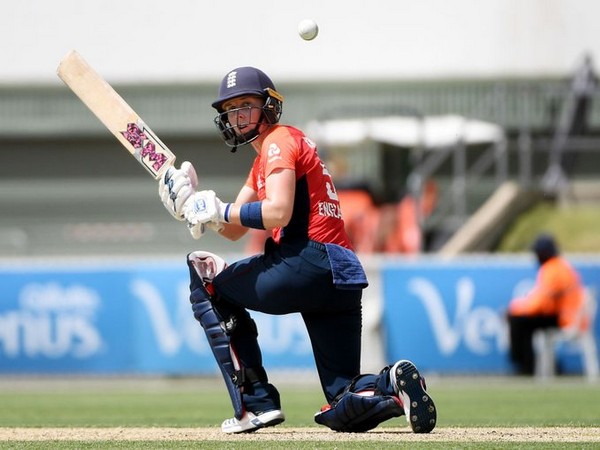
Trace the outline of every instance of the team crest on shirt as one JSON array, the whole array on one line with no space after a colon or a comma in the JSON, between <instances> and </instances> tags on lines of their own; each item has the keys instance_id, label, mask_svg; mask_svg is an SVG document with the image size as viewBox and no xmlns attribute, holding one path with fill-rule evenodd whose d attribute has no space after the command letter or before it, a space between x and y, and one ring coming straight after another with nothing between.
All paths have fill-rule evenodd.
<instances>
[{"instance_id":1,"label":"team crest on shirt","mask_svg":"<svg viewBox=\"0 0 600 450\"><path fill-rule=\"evenodd\" d=\"M270 163L278 159L281 159L281 150L277 145L276 143L271 143L269 146L267 154L268 158L268 163Z\"/></svg>"}]
</instances>

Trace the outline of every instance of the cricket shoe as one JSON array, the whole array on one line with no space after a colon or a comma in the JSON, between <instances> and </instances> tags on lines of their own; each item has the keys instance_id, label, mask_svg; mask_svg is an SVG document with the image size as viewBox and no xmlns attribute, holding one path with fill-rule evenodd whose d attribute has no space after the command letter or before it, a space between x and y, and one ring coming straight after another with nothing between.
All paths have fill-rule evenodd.
<instances>
[{"instance_id":1,"label":"cricket shoe","mask_svg":"<svg viewBox=\"0 0 600 450\"><path fill-rule=\"evenodd\" d=\"M413 363L407 360L400 360L393 365L389 372L391 384L402 402L406 418L414 433L428 433L432 431L436 425L437 413L433 400L427 392L424 380Z\"/></svg>"},{"instance_id":2,"label":"cricket shoe","mask_svg":"<svg viewBox=\"0 0 600 450\"><path fill-rule=\"evenodd\" d=\"M284 413L280 410L272 410L255 415L253 412L245 412L241 419L231 418L224 421L221 426L222 433L249 433L254 432L261 428L271 427L282 423L285 419Z\"/></svg>"}]
</instances>

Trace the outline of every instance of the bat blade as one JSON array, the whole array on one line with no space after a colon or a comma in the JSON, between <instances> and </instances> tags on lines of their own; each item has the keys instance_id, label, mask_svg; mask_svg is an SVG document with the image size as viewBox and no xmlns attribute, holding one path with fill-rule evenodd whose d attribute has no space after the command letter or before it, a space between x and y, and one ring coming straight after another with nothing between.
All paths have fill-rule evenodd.
<instances>
[{"instance_id":1,"label":"bat blade","mask_svg":"<svg viewBox=\"0 0 600 450\"><path fill-rule=\"evenodd\" d=\"M57 69L57 74L62 80L94 114L119 141L152 175L155 179L159 179L168 168L174 164L176 158L174 154L143 121L131 107L74 49L62 59Z\"/></svg>"}]
</instances>

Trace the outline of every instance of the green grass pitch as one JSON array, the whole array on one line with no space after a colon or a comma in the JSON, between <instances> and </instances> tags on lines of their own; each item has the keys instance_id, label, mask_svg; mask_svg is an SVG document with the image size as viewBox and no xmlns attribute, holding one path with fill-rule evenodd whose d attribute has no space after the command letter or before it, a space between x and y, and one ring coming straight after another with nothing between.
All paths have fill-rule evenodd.
<instances>
[{"instance_id":1,"label":"green grass pitch","mask_svg":"<svg viewBox=\"0 0 600 450\"><path fill-rule=\"evenodd\" d=\"M91 378L62 379L42 378L0 378L0 428L5 430L18 427L43 428L165 427L170 428L218 427L223 419L231 416L231 406L222 381L216 378ZM515 377L441 377L428 378L428 390L435 400L438 410L438 430L455 427L475 428L480 427L600 427L600 385L591 383L580 377L567 377L545 382ZM0 448L245 448L355 448L367 449L382 448L382 442L365 442L358 433L355 439L338 443L329 441L289 442L258 441L250 438L257 434L248 435L247 441L133 441L23 441L0 440ZM277 428L317 427L312 416L325 401L316 384L303 382L295 383L284 377L279 385L287 421ZM464 448L600 448L600 442L498 442L419 442L417 447L429 449ZM403 417L382 425L380 429L408 427ZM395 442L392 448L415 448L415 443Z\"/></svg>"}]
</instances>

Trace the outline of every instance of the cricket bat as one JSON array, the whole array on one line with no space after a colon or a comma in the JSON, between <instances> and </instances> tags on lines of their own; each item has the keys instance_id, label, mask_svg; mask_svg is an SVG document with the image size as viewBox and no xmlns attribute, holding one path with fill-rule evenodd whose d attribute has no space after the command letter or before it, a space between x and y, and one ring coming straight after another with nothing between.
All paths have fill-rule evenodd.
<instances>
[{"instance_id":1,"label":"cricket bat","mask_svg":"<svg viewBox=\"0 0 600 450\"><path fill-rule=\"evenodd\" d=\"M63 81L95 115L134 157L138 162L148 170L155 179L159 179L169 167L173 166L176 158L174 154L143 121L139 116L124 100L74 49L62 59L57 70L57 74Z\"/></svg>"}]
</instances>

